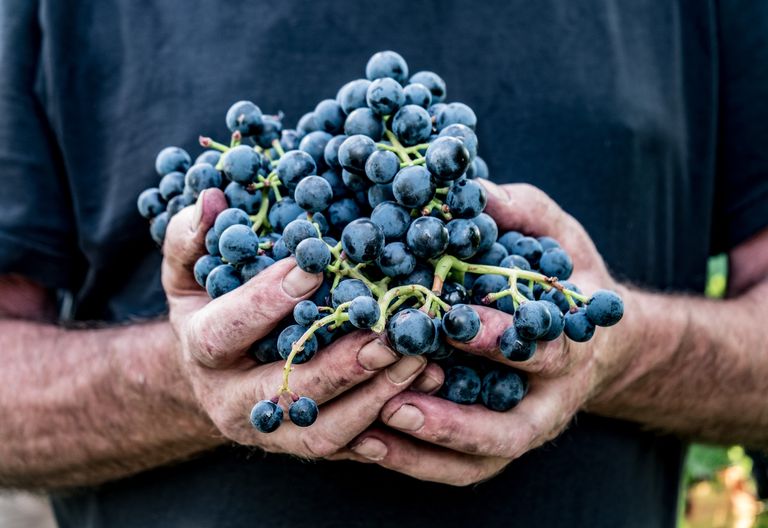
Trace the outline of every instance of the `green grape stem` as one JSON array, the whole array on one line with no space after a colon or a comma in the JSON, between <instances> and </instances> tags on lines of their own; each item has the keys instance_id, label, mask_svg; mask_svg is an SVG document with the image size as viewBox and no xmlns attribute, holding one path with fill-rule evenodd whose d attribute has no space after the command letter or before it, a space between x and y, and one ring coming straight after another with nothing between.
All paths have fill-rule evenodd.
<instances>
[{"instance_id":1,"label":"green grape stem","mask_svg":"<svg viewBox=\"0 0 768 528\"><path fill-rule=\"evenodd\" d=\"M204 148L209 148L217 150L223 153L227 153L230 148L229 146L223 144L216 141L209 137L199 136L199 144Z\"/></svg>"},{"instance_id":2,"label":"green grape stem","mask_svg":"<svg viewBox=\"0 0 768 528\"><path fill-rule=\"evenodd\" d=\"M290 353L286 359L283 369L282 383L278 391L278 396L284 393L293 394L289 387L289 378L290 374L293 369L292 364L297 354L301 352L304 348L305 343L322 327L331 324L338 326L350 318L345 311L351 303L347 302L339 305L331 314L316 321L306 330L298 340L293 343Z\"/></svg>"}]
</instances>

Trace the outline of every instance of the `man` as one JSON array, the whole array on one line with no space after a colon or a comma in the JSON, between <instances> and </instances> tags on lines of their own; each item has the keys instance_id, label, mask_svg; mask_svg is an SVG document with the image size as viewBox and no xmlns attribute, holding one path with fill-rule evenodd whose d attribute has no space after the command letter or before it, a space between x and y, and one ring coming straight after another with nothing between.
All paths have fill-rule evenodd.
<instances>
[{"instance_id":1,"label":"man","mask_svg":"<svg viewBox=\"0 0 768 528\"><path fill-rule=\"evenodd\" d=\"M62 526L419 526L428 525L673 526L683 445L686 438L768 445L766 330L760 318L768 305L768 179L768 103L768 8L758 2L645 2L631 7L593 0L588 5L553 2L330 4L287 2L268 6L205 2L63 2L16 0L1 5L0 157L2 169L0 232L2 284L0 476L5 485L53 489L56 514ZM286 424L270 437L252 431L245 420L251 404L275 389L279 366L252 364L243 351L317 287L320 278L303 273L289 259L269 268L261 279L210 304L188 272L216 212L224 207L220 192L210 191L170 223L162 262L133 206L136 195L155 181L150 169L155 152L168 143L192 150L197 133L224 135L222 114L233 100L252 98L266 111L284 110L289 123L351 78L360 77L367 56L384 48L399 50L414 70L434 69L448 82L448 99L465 101L478 112L480 148L495 183L526 182L536 185L489 186L489 212L503 228L557 237L575 259L574 281L588 292L600 287L620 290L626 303L626 319L585 345L550 342L520 368L532 373L531 394L519 407L503 415L430 397L441 381L440 369L413 358L398 359L371 334L355 333L334 344L296 372L297 389L310 384L322 407L319 422L302 432ZM706 257L722 250L731 258L731 299L721 303L673 293L703 291ZM509 317L482 309L483 330L466 348L501 362L494 343ZM74 292L73 320L116 323L67 327L53 324L55 290ZM231 443L317 460L313 464Z\"/></svg>"}]
</instances>

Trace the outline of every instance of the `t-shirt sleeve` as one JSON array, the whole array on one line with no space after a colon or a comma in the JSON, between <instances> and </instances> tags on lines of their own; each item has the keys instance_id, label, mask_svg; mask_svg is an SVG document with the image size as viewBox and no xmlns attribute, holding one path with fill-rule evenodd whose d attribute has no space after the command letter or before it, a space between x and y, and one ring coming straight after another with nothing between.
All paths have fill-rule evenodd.
<instances>
[{"instance_id":1,"label":"t-shirt sleeve","mask_svg":"<svg viewBox=\"0 0 768 528\"><path fill-rule=\"evenodd\" d=\"M727 0L717 2L719 11L719 120L718 181L715 203L713 252L727 252L768 226L768 3L764 0Z\"/></svg>"},{"instance_id":2,"label":"t-shirt sleeve","mask_svg":"<svg viewBox=\"0 0 768 528\"><path fill-rule=\"evenodd\" d=\"M40 90L39 58L42 41L37 17L38 9L36 0L11 0L0 3L0 109L0 273L18 273L52 288L66 288L72 285L76 248L76 236L70 196L61 157L41 103Z\"/></svg>"}]
</instances>

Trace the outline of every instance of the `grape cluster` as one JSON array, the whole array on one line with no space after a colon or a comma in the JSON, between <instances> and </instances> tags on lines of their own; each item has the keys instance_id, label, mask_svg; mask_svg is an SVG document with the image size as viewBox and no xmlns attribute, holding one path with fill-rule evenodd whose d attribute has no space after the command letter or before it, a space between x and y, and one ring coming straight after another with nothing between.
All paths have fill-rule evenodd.
<instances>
[{"instance_id":1,"label":"grape cluster","mask_svg":"<svg viewBox=\"0 0 768 528\"><path fill-rule=\"evenodd\" d=\"M525 361L534 355L537 341L551 341L562 335L579 342L590 340L597 326L613 326L623 315L623 301L612 291L600 290L588 298L569 282L573 261L557 241L548 237L535 238L514 231L499 233L495 220L485 213L486 191L476 180L489 177L486 163L478 156L477 119L471 108L459 102L445 103L446 83L434 72L422 71L410 76L407 62L396 52L386 51L372 55L366 67L366 77L343 85L334 99L322 100L291 129L283 128L282 115L266 115L251 101L236 102L226 114L226 124L232 134L229 146L201 136L200 144L207 149L192 163L189 154L177 147L166 147L156 157L159 187L145 190L138 199L139 212L151 221L150 234L161 245L169 218L194 201L205 188L222 188L230 207L219 214L205 241L208 253L194 264L194 277L213 299L234 290L277 261L293 255L302 270L324 274L324 282L311 299L297 303L291 319L251 347L249 354L258 362L284 361L283 382L273 398L256 403L249 420L258 431L273 432L284 419L281 396L289 397L288 416L295 425L309 426L317 419L318 407L311 398L293 393L288 386L292 366L311 360L319 348L358 328L383 334L392 348L401 355L423 355L445 368L445 381L438 395L460 404L481 403L491 410L504 411L516 406L529 390L525 373L454 349L450 343L469 343L480 331L480 317L471 304L484 304L513 315L514 323L500 336L499 349L508 360Z\"/></svg>"}]
</instances>

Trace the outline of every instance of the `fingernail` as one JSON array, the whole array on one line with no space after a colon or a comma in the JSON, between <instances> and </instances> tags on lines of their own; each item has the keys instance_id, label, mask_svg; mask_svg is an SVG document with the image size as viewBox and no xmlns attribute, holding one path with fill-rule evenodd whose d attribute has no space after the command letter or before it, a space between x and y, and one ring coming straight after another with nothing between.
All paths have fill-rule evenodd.
<instances>
[{"instance_id":1,"label":"fingernail","mask_svg":"<svg viewBox=\"0 0 768 528\"><path fill-rule=\"evenodd\" d=\"M387 377L394 383L398 384L403 382L410 378L419 371L426 364L426 360L422 357L418 356L405 356L396 363L387 369Z\"/></svg>"},{"instance_id":2,"label":"fingernail","mask_svg":"<svg viewBox=\"0 0 768 528\"><path fill-rule=\"evenodd\" d=\"M406 404L400 407L385 423L390 426L401 430L412 431L420 429L424 424L424 414L415 406Z\"/></svg>"},{"instance_id":3,"label":"fingernail","mask_svg":"<svg viewBox=\"0 0 768 528\"><path fill-rule=\"evenodd\" d=\"M192 220L192 230L197 231L202 217L203 211L203 206L205 197L206 189L200 193L196 202L195 208Z\"/></svg>"},{"instance_id":4,"label":"fingernail","mask_svg":"<svg viewBox=\"0 0 768 528\"><path fill-rule=\"evenodd\" d=\"M394 363L398 358L396 353L377 339L363 346L359 352L357 357L358 361L363 368L370 371L381 369Z\"/></svg>"},{"instance_id":5,"label":"fingernail","mask_svg":"<svg viewBox=\"0 0 768 528\"><path fill-rule=\"evenodd\" d=\"M388 450L385 444L379 440L374 438L367 438L358 444L351 447L353 452L370 460L379 461L383 459L387 454Z\"/></svg>"},{"instance_id":6,"label":"fingernail","mask_svg":"<svg viewBox=\"0 0 768 528\"><path fill-rule=\"evenodd\" d=\"M318 274L311 274L302 270L297 266L282 279L282 288L285 293L291 297L296 298L302 297L310 292L318 286L318 282L322 280L322 276Z\"/></svg>"},{"instance_id":7,"label":"fingernail","mask_svg":"<svg viewBox=\"0 0 768 528\"><path fill-rule=\"evenodd\" d=\"M417 392L426 393L430 393L438 389L441 385L441 381L433 377L428 374L422 374L417 378L411 386L411 389Z\"/></svg>"}]
</instances>

